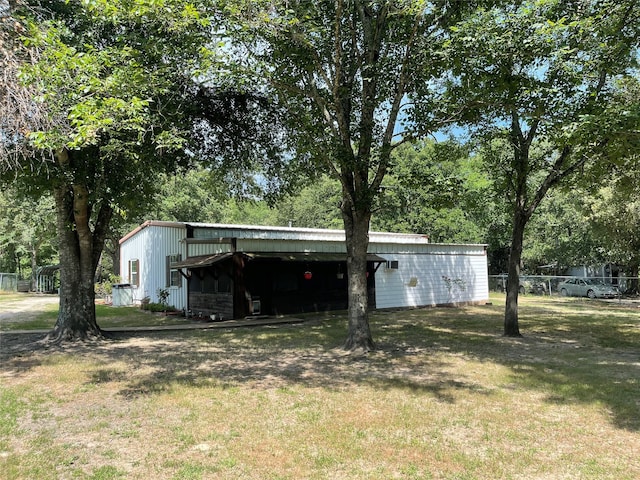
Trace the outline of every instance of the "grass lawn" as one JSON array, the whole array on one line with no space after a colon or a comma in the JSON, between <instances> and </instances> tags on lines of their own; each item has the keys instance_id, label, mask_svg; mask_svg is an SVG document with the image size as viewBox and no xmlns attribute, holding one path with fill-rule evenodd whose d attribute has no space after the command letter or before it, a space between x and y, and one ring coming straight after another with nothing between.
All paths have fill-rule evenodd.
<instances>
[{"instance_id":1,"label":"grass lawn","mask_svg":"<svg viewBox=\"0 0 640 480\"><path fill-rule=\"evenodd\" d=\"M342 315L307 317L305 324L219 330L125 334L113 341L56 347L43 345L26 336L24 348L0 350L0 471L2 479L570 479L640 479L640 308L596 301L528 296L520 299L522 339L502 338L503 296L493 296L491 305L372 313L371 323L378 350L365 356L347 355L338 348L346 333L345 319ZM3 341L13 336L5 331Z\"/></svg>"}]
</instances>

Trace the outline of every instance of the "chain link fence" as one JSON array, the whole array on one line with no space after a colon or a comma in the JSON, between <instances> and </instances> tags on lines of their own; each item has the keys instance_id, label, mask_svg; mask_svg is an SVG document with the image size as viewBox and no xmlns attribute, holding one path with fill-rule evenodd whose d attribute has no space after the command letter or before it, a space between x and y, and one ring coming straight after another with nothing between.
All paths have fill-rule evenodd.
<instances>
[{"instance_id":1,"label":"chain link fence","mask_svg":"<svg viewBox=\"0 0 640 480\"><path fill-rule=\"evenodd\" d=\"M638 280L634 283L632 278L624 277L587 277L565 276L531 275L521 275L519 288L520 294L549 295L582 296L605 298L617 296L630 292L637 284ZM506 292L508 274L489 275L489 287L491 291Z\"/></svg>"},{"instance_id":2,"label":"chain link fence","mask_svg":"<svg viewBox=\"0 0 640 480\"><path fill-rule=\"evenodd\" d=\"M0 273L0 291L16 291L18 283L18 278L17 274L13 273Z\"/></svg>"}]
</instances>

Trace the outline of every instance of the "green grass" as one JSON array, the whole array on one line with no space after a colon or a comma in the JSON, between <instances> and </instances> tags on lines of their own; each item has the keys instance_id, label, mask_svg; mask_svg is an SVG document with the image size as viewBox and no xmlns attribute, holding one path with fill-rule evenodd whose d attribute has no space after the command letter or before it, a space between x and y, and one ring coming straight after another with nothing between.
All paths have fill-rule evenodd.
<instances>
[{"instance_id":1,"label":"green grass","mask_svg":"<svg viewBox=\"0 0 640 480\"><path fill-rule=\"evenodd\" d=\"M19 390L4 390L0 390L0 451L5 451L9 445L9 437L18 431L18 418L24 408L24 402L20 400L19 393L18 395Z\"/></svg>"},{"instance_id":2,"label":"green grass","mask_svg":"<svg viewBox=\"0 0 640 480\"><path fill-rule=\"evenodd\" d=\"M304 325L219 330L145 333L108 342L51 347L6 358L0 369L0 469L8 480L25 478L166 479L462 479L640 479L640 446L640 309L611 303L528 296L520 299L521 339L502 337L503 297L495 295L491 305L374 312L370 322L379 349L365 356L347 355L339 349L346 331L344 314L309 317Z\"/></svg>"}]
</instances>

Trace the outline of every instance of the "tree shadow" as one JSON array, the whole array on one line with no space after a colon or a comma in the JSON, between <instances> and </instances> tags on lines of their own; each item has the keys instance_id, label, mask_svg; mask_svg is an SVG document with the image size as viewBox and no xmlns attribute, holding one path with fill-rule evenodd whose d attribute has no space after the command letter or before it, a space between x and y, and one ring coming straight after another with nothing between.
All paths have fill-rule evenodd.
<instances>
[{"instance_id":1,"label":"tree shadow","mask_svg":"<svg viewBox=\"0 0 640 480\"><path fill-rule=\"evenodd\" d=\"M560 321L554 311L547 312L550 320L539 322L534 332L523 338L501 337L502 320L500 307L487 307L408 310L373 314L371 322L378 349L366 355L354 355L339 349L345 330L344 319L339 317L316 318L300 325L184 332L135 332L114 334L114 340L99 342L82 342L58 346L45 345L32 336L8 352L2 351L2 374L17 376L45 362L48 355L53 352L99 359L100 366L92 369L87 383L100 384L117 383L122 398L134 398L164 393L186 386L197 388L250 386L257 389L284 388L294 385L340 390L356 385L367 385L374 389L399 389L428 395L440 402L455 403L460 390L476 395L491 395L496 387L482 385L470 375L455 374L446 361L449 355L484 363L494 363L510 369L509 388L542 392L550 404L602 404L608 406L615 427L632 431L640 431L640 384L640 354L636 343L638 320L630 320L635 330L623 322L611 323L606 330L572 321ZM621 347L612 349L610 340L618 335ZM538 306L535 315L546 315ZM606 338L597 335L605 330Z\"/></svg>"},{"instance_id":2,"label":"tree shadow","mask_svg":"<svg viewBox=\"0 0 640 480\"><path fill-rule=\"evenodd\" d=\"M282 388L298 385L306 387L340 390L365 383L375 389L403 389L414 392L429 394L439 401L449 403L455 402L454 390L465 390L476 393L486 393L484 389L476 383L450 377L443 362L425 357L419 352L384 343L372 354L355 356L338 348L326 349L318 346L301 349L288 346L293 339L304 335L304 330L283 327L278 329L282 334L282 343L270 340L268 348L255 341L236 346L216 342L215 338L207 338L207 332L201 332L196 341L188 336L156 333L152 344L136 345L132 340L148 338L139 335L123 334L107 348L101 348L100 358L104 365L92 371L87 383L94 384L117 382L124 384L118 394L126 398L133 398L161 393L170 393L173 389L185 386L199 388L239 386L246 383L257 389ZM400 367L406 357L414 357L411 369ZM115 363L128 365L126 370L110 367Z\"/></svg>"},{"instance_id":3,"label":"tree shadow","mask_svg":"<svg viewBox=\"0 0 640 480\"><path fill-rule=\"evenodd\" d=\"M432 349L444 349L483 362L492 362L510 368L514 388L534 390L545 393L547 402L557 404L606 404L611 414L611 421L616 427L632 431L640 431L640 383L640 327L638 319L601 325L607 322L606 316L590 325L581 317L560 319L556 313L550 312L547 325L532 332L525 332L525 337L513 338L500 336L502 317L458 319L454 325L436 321L412 325L408 338L428 338Z\"/></svg>"}]
</instances>

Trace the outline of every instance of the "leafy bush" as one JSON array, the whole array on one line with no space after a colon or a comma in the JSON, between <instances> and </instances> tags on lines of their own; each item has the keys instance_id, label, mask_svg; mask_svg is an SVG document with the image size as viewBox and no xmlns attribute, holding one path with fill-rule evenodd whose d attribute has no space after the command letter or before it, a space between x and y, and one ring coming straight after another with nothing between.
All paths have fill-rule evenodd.
<instances>
[{"instance_id":1,"label":"leafy bush","mask_svg":"<svg viewBox=\"0 0 640 480\"><path fill-rule=\"evenodd\" d=\"M167 306L168 302L169 293L168 289L158 288L157 293L159 299L161 304Z\"/></svg>"},{"instance_id":2,"label":"leafy bush","mask_svg":"<svg viewBox=\"0 0 640 480\"><path fill-rule=\"evenodd\" d=\"M100 297L104 297L112 294L113 284L121 283L121 277L113 274L110 274L107 279L95 284L94 288L96 295Z\"/></svg>"},{"instance_id":3,"label":"leafy bush","mask_svg":"<svg viewBox=\"0 0 640 480\"><path fill-rule=\"evenodd\" d=\"M169 306L161 303L150 302L141 304L141 309L146 311L155 312L173 312L178 310L173 306Z\"/></svg>"}]
</instances>

